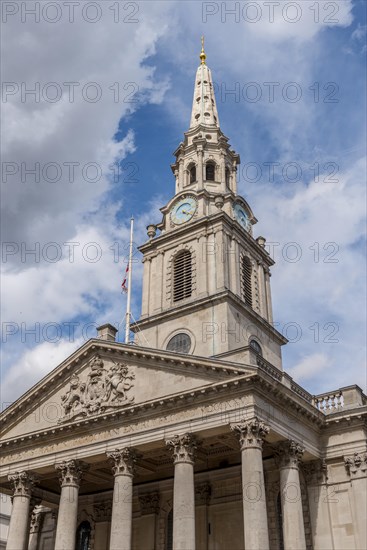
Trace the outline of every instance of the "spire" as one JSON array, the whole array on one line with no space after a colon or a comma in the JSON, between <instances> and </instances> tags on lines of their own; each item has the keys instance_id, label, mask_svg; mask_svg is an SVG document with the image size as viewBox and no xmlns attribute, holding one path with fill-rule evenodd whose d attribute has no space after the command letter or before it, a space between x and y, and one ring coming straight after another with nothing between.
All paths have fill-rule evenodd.
<instances>
[{"instance_id":1,"label":"spire","mask_svg":"<svg viewBox=\"0 0 367 550\"><path fill-rule=\"evenodd\" d=\"M219 121L216 104L212 79L211 72L206 63L206 55L204 49L204 37L201 38L202 46L200 57L201 63L197 69L193 101L190 129L195 127L201 124L211 126L219 127Z\"/></svg>"},{"instance_id":2,"label":"spire","mask_svg":"<svg viewBox=\"0 0 367 550\"><path fill-rule=\"evenodd\" d=\"M204 48L204 36L201 37L202 48L200 56L201 62L201 64L206 64L206 56Z\"/></svg>"}]
</instances>

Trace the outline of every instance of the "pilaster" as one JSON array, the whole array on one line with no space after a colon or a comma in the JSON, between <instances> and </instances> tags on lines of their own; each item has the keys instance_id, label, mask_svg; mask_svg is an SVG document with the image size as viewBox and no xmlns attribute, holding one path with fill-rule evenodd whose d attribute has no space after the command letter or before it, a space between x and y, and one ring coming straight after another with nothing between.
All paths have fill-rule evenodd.
<instances>
[{"instance_id":1,"label":"pilaster","mask_svg":"<svg viewBox=\"0 0 367 550\"><path fill-rule=\"evenodd\" d=\"M352 493L352 499L354 511L356 543L356 549L361 550L367 548L367 472L367 453L363 452L355 452L352 456L344 457L344 463L348 474L350 478Z\"/></svg>"},{"instance_id":2,"label":"pilaster","mask_svg":"<svg viewBox=\"0 0 367 550\"><path fill-rule=\"evenodd\" d=\"M209 521L208 512L208 507L211 496L212 490L212 485L208 482L204 482L195 486L195 506L196 528L196 540L199 548L208 548L208 525Z\"/></svg>"},{"instance_id":3,"label":"pilaster","mask_svg":"<svg viewBox=\"0 0 367 550\"><path fill-rule=\"evenodd\" d=\"M37 550L38 544L39 534L42 529L42 527L45 515L44 509L38 506L33 509L31 516L30 525L30 530L29 543L28 550Z\"/></svg>"}]
</instances>

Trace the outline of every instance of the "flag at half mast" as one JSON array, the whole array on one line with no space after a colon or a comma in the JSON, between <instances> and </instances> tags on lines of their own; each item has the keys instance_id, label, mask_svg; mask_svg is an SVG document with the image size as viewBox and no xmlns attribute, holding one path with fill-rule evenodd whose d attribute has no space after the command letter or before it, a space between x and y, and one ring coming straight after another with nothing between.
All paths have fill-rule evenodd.
<instances>
[{"instance_id":1,"label":"flag at half mast","mask_svg":"<svg viewBox=\"0 0 367 550\"><path fill-rule=\"evenodd\" d=\"M127 293L128 291L127 282L129 269L129 265L127 265L124 278L121 285L122 291L122 292Z\"/></svg>"}]
</instances>

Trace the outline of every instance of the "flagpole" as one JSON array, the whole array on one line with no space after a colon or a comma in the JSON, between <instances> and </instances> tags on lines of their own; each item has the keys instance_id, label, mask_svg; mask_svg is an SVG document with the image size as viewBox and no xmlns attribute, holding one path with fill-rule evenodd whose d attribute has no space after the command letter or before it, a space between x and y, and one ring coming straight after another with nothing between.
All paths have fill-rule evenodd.
<instances>
[{"instance_id":1,"label":"flagpole","mask_svg":"<svg viewBox=\"0 0 367 550\"><path fill-rule=\"evenodd\" d=\"M128 290L127 295L126 318L125 340L125 344L129 344L130 334L131 308L131 303L132 269L133 243L133 229L134 219L135 218L131 217L130 238L129 258L128 271Z\"/></svg>"}]
</instances>

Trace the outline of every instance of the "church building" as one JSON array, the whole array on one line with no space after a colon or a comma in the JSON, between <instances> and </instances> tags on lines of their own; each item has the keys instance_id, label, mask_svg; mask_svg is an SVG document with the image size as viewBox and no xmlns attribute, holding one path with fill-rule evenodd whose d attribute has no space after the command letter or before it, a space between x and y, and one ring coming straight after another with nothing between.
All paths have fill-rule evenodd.
<instances>
[{"instance_id":1,"label":"church building","mask_svg":"<svg viewBox=\"0 0 367 550\"><path fill-rule=\"evenodd\" d=\"M2 413L0 491L13 496L7 550L365 550L367 546L367 398L356 384L313 396L282 370L282 347L288 342L273 326L270 270L274 263L266 249L266 240L253 231L257 220L248 202L237 193L237 170L240 159L221 130L211 74L203 47L195 79L191 123L174 154L173 173L176 188L171 200L161 208L162 222L147 227L148 239L140 248L144 264L141 318L131 326L135 340L132 345L116 342L117 329L108 323L98 328L96 338L89 340Z\"/></svg>"}]
</instances>

